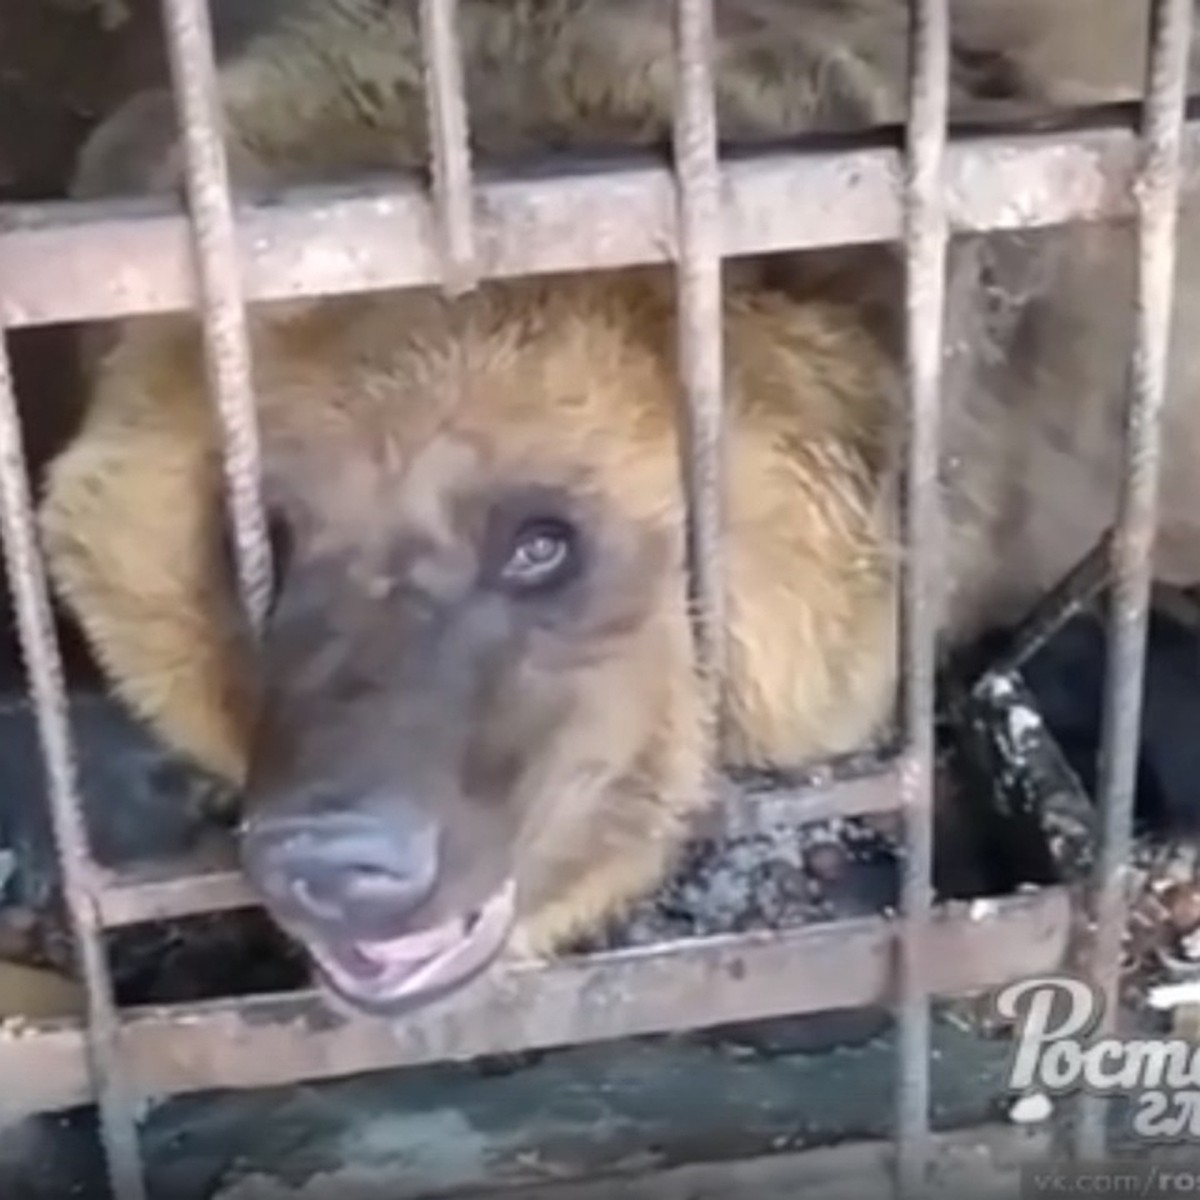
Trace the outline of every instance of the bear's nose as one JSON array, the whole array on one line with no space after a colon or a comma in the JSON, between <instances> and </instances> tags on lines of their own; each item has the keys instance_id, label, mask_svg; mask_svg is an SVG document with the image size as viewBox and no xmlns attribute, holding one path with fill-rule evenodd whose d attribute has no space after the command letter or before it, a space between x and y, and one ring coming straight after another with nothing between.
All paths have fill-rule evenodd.
<instances>
[{"instance_id":1,"label":"bear's nose","mask_svg":"<svg viewBox=\"0 0 1200 1200\"><path fill-rule=\"evenodd\" d=\"M329 811L313 815L254 818L243 829L242 855L245 871L266 902L282 919L296 920L354 938L383 938L400 934L410 916L432 894L438 878L438 826L418 813L399 815L392 819L365 814Z\"/></svg>"}]
</instances>

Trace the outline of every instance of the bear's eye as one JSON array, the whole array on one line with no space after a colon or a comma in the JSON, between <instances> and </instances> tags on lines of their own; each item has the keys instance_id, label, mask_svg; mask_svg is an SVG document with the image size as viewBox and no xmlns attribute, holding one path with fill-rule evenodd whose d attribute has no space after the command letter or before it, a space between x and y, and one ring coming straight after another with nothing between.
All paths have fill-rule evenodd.
<instances>
[{"instance_id":1,"label":"bear's eye","mask_svg":"<svg viewBox=\"0 0 1200 1200\"><path fill-rule=\"evenodd\" d=\"M560 585L570 578L574 571L576 562L576 531L565 521L549 518L540 518L524 523L514 537L509 555L500 572L501 581L513 588L525 592L544 589Z\"/></svg>"}]
</instances>

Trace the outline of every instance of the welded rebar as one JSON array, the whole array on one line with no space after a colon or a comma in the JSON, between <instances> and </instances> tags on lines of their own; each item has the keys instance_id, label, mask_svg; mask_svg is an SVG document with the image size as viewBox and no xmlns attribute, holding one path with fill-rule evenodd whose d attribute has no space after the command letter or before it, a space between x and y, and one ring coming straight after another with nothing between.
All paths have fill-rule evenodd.
<instances>
[{"instance_id":1,"label":"welded rebar","mask_svg":"<svg viewBox=\"0 0 1200 1200\"><path fill-rule=\"evenodd\" d=\"M688 553L698 655L708 703L719 721L722 716L722 680L724 665L725 589L723 548L725 423L722 282L722 201L717 129L713 0L677 0L677 81L674 140L677 199L678 364L682 390L683 476L688 512Z\"/></svg>"},{"instance_id":2,"label":"welded rebar","mask_svg":"<svg viewBox=\"0 0 1200 1200\"><path fill-rule=\"evenodd\" d=\"M443 289L452 296L466 291L478 283L468 114L461 49L457 30L458 0L421 0L420 17L434 202L441 238L443 261Z\"/></svg>"},{"instance_id":3,"label":"welded rebar","mask_svg":"<svg viewBox=\"0 0 1200 1200\"><path fill-rule=\"evenodd\" d=\"M904 185L904 241L906 272L906 377L908 397L903 480L902 661L901 715L906 759L902 780L905 845L901 894L902 922L898 950L897 1183L899 1195L915 1199L925 1192L928 1156L930 1083L929 942L932 890L935 671L942 547L942 518L939 483L940 414L943 358L947 229L944 160L947 132L949 77L949 0L911 0L909 104Z\"/></svg>"},{"instance_id":4,"label":"welded rebar","mask_svg":"<svg viewBox=\"0 0 1200 1200\"><path fill-rule=\"evenodd\" d=\"M1184 125L1194 0L1156 0L1153 8L1147 92L1143 112L1143 159L1135 189L1138 243L1134 346L1130 363L1125 458L1117 521L1112 536L1112 580L1108 616L1108 648L1099 767L1100 839L1091 898L1093 925L1087 949L1090 973L1104 1000L1099 1037L1115 1029L1122 944L1127 909L1125 892L1133 841L1134 805L1141 722L1146 647L1162 451L1162 414L1166 398L1177 250L1177 226L1183 167ZM1081 1096L1075 1148L1081 1157L1097 1159L1106 1151L1106 1104L1102 1096Z\"/></svg>"},{"instance_id":5,"label":"welded rebar","mask_svg":"<svg viewBox=\"0 0 1200 1200\"><path fill-rule=\"evenodd\" d=\"M207 379L215 400L222 436L227 505L240 592L252 627L259 628L272 591L273 567L261 486L261 451L241 272L209 12L206 0L163 0L163 14L171 76L182 143L186 192L194 251L195 276L202 319Z\"/></svg>"},{"instance_id":6,"label":"welded rebar","mask_svg":"<svg viewBox=\"0 0 1200 1200\"><path fill-rule=\"evenodd\" d=\"M45 777L45 791L57 855L63 899L80 977L86 992L89 1069L92 1076L111 1187L115 1200L144 1200L145 1189L133 1099L126 1085L120 1045L120 1028L94 892L96 873L80 802L77 769L62 662L45 571L39 547L19 417L6 338L0 328L0 518L5 564L16 616L18 636L34 710Z\"/></svg>"},{"instance_id":7,"label":"welded rebar","mask_svg":"<svg viewBox=\"0 0 1200 1200\"><path fill-rule=\"evenodd\" d=\"M185 218L161 202L118 198L101 201L3 206L0 222L0 272L6 280L0 318L13 328L186 309L193 303L194 283ZM440 285L445 259L425 188L416 182L375 179L356 190L311 186L286 187L268 199L248 199L243 209L243 282L250 301L280 300ZM487 249L480 276L498 278L672 263L678 187L670 167L643 153L601 171L545 171L475 179L477 236ZM841 144L734 155L721 162L724 254L734 257L888 241L902 235L902 207L895 151L846 136ZM1134 215L1129 186L1136 173L1139 144L1136 132L1120 124L1036 133L959 134L948 142L945 167L953 227L962 233L1028 229ZM1187 126L1188 192L1200 188L1200 122Z\"/></svg>"}]
</instances>

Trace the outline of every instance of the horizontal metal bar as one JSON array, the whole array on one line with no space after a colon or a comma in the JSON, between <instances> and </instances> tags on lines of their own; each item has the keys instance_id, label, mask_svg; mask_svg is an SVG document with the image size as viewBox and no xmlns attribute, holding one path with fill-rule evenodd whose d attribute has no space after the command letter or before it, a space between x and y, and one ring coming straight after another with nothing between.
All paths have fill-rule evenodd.
<instances>
[{"instance_id":1,"label":"horizontal metal bar","mask_svg":"<svg viewBox=\"0 0 1200 1200\"><path fill-rule=\"evenodd\" d=\"M833 775L817 770L806 780L777 786L739 785L728 780L724 785L720 818L723 831L729 836L747 836L764 829L786 825L794 827L838 817L864 816L896 812L901 803L899 761L893 758L889 760L865 760L870 766L853 766Z\"/></svg>"},{"instance_id":2,"label":"horizontal metal bar","mask_svg":"<svg viewBox=\"0 0 1200 1200\"><path fill-rule=\"evenodd\" d=\"M0 1128L29 1115L94 1102L94 1093L85 1043L86 1035L77 1022L66 1021L34 1023L11 1018L0 1023L0 1076L6 1081L20 1081L20 1087L6 1086L0 1089Z\"/></svg>"},{"instance_id":3,"label":"horizontal metal bar","mask_svg":"<svg viewBox=\"0 0 1200 1200\"><path fill-rule=\"evenodd\" d=\"M97 901L101 922L108 927L171 919L199 913L259 906L259 902L239 869L232 840L208 844L194 856L148 861L101 875ZM894 810L899 802L899 783L895 764L881 763L852 777L760 791L729 783L721 796L722 806L717 817L725 833L739 837L783 823L800 825L833 817L877 814Z\"/></svg>"},{"instance_id":4,"label":"horizontal metal bar","mask_svg":"<svg viewBox=\"0 0 1200 1200\"><path fill-rule=\"evenodd\" d=\"M98 894L98 906L101 922L110 928L146 922L169 920L196 914L257 907L261 904L237 866L232 841L216 862L199 864L191 857L154 860L104 874Z\"/></svg>"},{"instance_id":5,"label":"horizontal metal bar","mask_svg":"<svg viewBox=\"0 0 1200 1200\"><path fill-rule=\"evenodd\" d=\"M589 956L548 965L517 965L497 970L450 1000L409 1016L396 1025L342 1018L311 991L126 1011L122 1029L123 1061L132 1084L148 1099L218 1088L250 1089L390 1068L828 1010L888 1003L894 987L896 921L880 917L840 921L790 930L695 939ZM1059 968L1068 945L1071 904L1065 889L1052 888L1002 899L950 904L936 910L929 934L931 994L959 994L997 985L1019 975ZM61 1024L49 1030L0 1024L0 1079L22 1079L20 1089L0 1089L0 1120L90 1102L81 1031L69 1051Z\"/></svg>"},{"instance_id":6,"label":"horizontal metal bar","mask_svg":"<svg viewBox=\"0 0 1200 1200\"><path fill-rule=\"evenodd\" d=\"M191 308L196 299L186 218L167 201L140 199L0 207L0 321L21 326ZM358 187L292 189L274 201L238 206L243 288L248 300L268 300L440 283L442 269L438 235L426 193L418 181L376 179ZM477 262L482 278L670 262L676 247L676 194L671 170L650 160L650 164L576 171L570 174L477 179ZM894 147L873 147L728 157L723 163L722 254L733 255L897 239L902 231L902 161ZM950 225L959 230L1016 229L1134 212L1131 188L1139 159L1136 134L1116 125L1097 130L963 138L948 146L944 172ZM1199 120L1186 128L1187 189L1200 183L1196 162L1200 133Z\"/></svg>"},{"instance_id":7,"label":"horizontal metal bar","mask_svg":"<svg viewBox=\"0 0 1200 1200\"><path fill-rule=\"evenodd\" d=\"M591 1171L584 1177L552 1178L544 1182L511 1184L507 1179L462 1191L428 1193L449 1200L555 1200L700 1200L741 1195L761 1200L793 1200L806 1194L824 1200L879 1200L890 1197L895 1143L884 1139L866 1139L747 1157L711 1159L640 1170L616 1167ZM981 1200L1007 1200L1019 1194L1021 1166L1051 1163L1052 1142L1047 1130L991 1123L931 1135L929 1141L934 1169L922 1200L960 1200L965 1194ZM346 1200L393 1200L405 1187L400 1171L379 1167L367 1170L357 1165L284 1181L250 1171L218 1186L211 1200ZM1166 1152L1186 1170L1191 1160L1173 1147Z\"/></svg>"}]
</instances>

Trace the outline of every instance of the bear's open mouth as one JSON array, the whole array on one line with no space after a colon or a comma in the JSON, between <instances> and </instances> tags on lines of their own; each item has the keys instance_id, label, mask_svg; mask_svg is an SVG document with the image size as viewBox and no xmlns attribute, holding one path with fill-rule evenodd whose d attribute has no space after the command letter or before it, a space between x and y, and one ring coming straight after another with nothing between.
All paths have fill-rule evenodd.
<instances>
[{"instance_id":1,"label":"bear's open mouth","mask_svg":"<svg viewBox=\"0 0 1200 1200\"><path fill-rule=\"evenodd\" d=\"M304 943L324 979L339 997L354 1008L374 1015L391 1015L417 1007L463 987L493 963L505 946L515 915L515 887L510 881L470 917L456 917L437 926L384 941L334 941L305 932Z\"/></svg>"}]
</instances>

